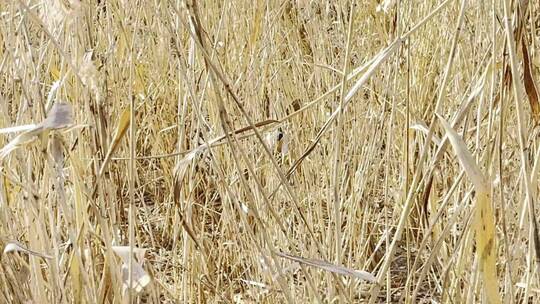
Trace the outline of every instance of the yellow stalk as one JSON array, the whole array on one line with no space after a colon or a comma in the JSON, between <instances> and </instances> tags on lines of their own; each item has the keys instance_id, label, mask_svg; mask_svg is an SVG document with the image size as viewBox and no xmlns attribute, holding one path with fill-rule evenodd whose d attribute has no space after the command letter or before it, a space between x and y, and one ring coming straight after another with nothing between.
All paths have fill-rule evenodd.
<instances>
[{"instance_id":1,"label":"yellow stalk","mask_svg":"<svg viewBox=\"0 0 540 304\"><path fill-rule=\"evenodd\" d=\"M497 248L495 234L495 217L491 203L490 194L490 188L488 180L481 171L469 150L464 142L461 138L443 118L439 116L441 123L446 131L449 141L454 149L460 163L473 183L476 193L476 210L474 224L476 239L477 252L479 259L479 269L484 286L484 290L488 303L500 303L501 298L498 289L498 283L496 265L496 252Z\"/></svg>"}]
</instances>

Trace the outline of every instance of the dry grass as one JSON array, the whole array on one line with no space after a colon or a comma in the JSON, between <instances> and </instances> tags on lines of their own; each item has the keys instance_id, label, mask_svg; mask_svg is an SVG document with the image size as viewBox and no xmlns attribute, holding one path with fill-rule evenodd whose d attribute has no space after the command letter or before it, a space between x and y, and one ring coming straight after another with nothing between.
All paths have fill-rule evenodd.
<instances>
[{"instance_id":1,"label":"dry grass","mask_svg":"<svg viewBox=\"0 0 540 304\"><path fill-rule=\"evenodd\" d=\"M540 164L538 84L540 68L540 5L534 1L307 1L233 1L13 0L0 4L0 247L4 248L0 261L0 303L396 303L534 303L540 300L540 241L536 216Z\"/></svg>"}]
</instances>

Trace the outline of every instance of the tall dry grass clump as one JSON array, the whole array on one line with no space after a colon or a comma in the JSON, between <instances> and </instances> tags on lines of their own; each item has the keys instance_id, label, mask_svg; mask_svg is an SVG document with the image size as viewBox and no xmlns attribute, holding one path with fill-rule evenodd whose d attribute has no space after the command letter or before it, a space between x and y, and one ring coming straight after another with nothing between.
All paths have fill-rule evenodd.
<instances>
[{"instance_id":1,"label":"tall dry grass clump","mask_svg":"<svg viewBox=\"0 0 540 304\"><path fill-rule=\"evenodd\" d=\"M537 219L540 161L539 127L540 5L534 1L386 1L237 1L13 0L0 4L0 249L0 303L535 303L540 301L540 237Z\"/></svg>"}]
</instances>

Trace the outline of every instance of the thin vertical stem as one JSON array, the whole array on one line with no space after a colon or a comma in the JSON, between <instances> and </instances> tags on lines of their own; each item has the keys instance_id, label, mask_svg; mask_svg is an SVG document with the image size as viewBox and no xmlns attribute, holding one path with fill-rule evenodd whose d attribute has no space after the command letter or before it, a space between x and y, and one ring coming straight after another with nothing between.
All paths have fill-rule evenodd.
<instances>
[{"instance_id":1,"label":"thin vertical stem","mask_svg":"<svg viewBox=\"0 0 540 304\"><path fill-rule=\"evenodd\" d=\"M355 1L353 1L350 8L348 33L347 36L347 43L341 82L339 111L337 117L337 128L335 132L334 141L333 170L332 181L334 208L335 234L336 250L335 260L339 265L342 253L341 234L341 215L340 211L341 207L340 194L340 179L339 177L340 167L341 141L343 125L343 114L345 101L347 77L349 70L349 61L353 28L353 21L355 5Z\"/></svg>"}]
</instances>

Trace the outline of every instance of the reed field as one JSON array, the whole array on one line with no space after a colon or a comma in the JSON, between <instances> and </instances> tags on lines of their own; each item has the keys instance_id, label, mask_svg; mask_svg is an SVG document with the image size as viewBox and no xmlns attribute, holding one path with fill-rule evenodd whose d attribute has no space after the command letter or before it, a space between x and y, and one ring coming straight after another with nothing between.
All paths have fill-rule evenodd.
<instances>
[{"instance_id":1,"label":"reed field","mask_svg":"<svg viewBox=\"0 0 540 304\"><path fill-rule=\"evenodd\" d=\"M401 0L239 0L229 1L163 0L0 0L0 271L0 303L540 303L540 239L538 195L540 183L540 2L524 0Z\"/></svg>"}]
</instances>

